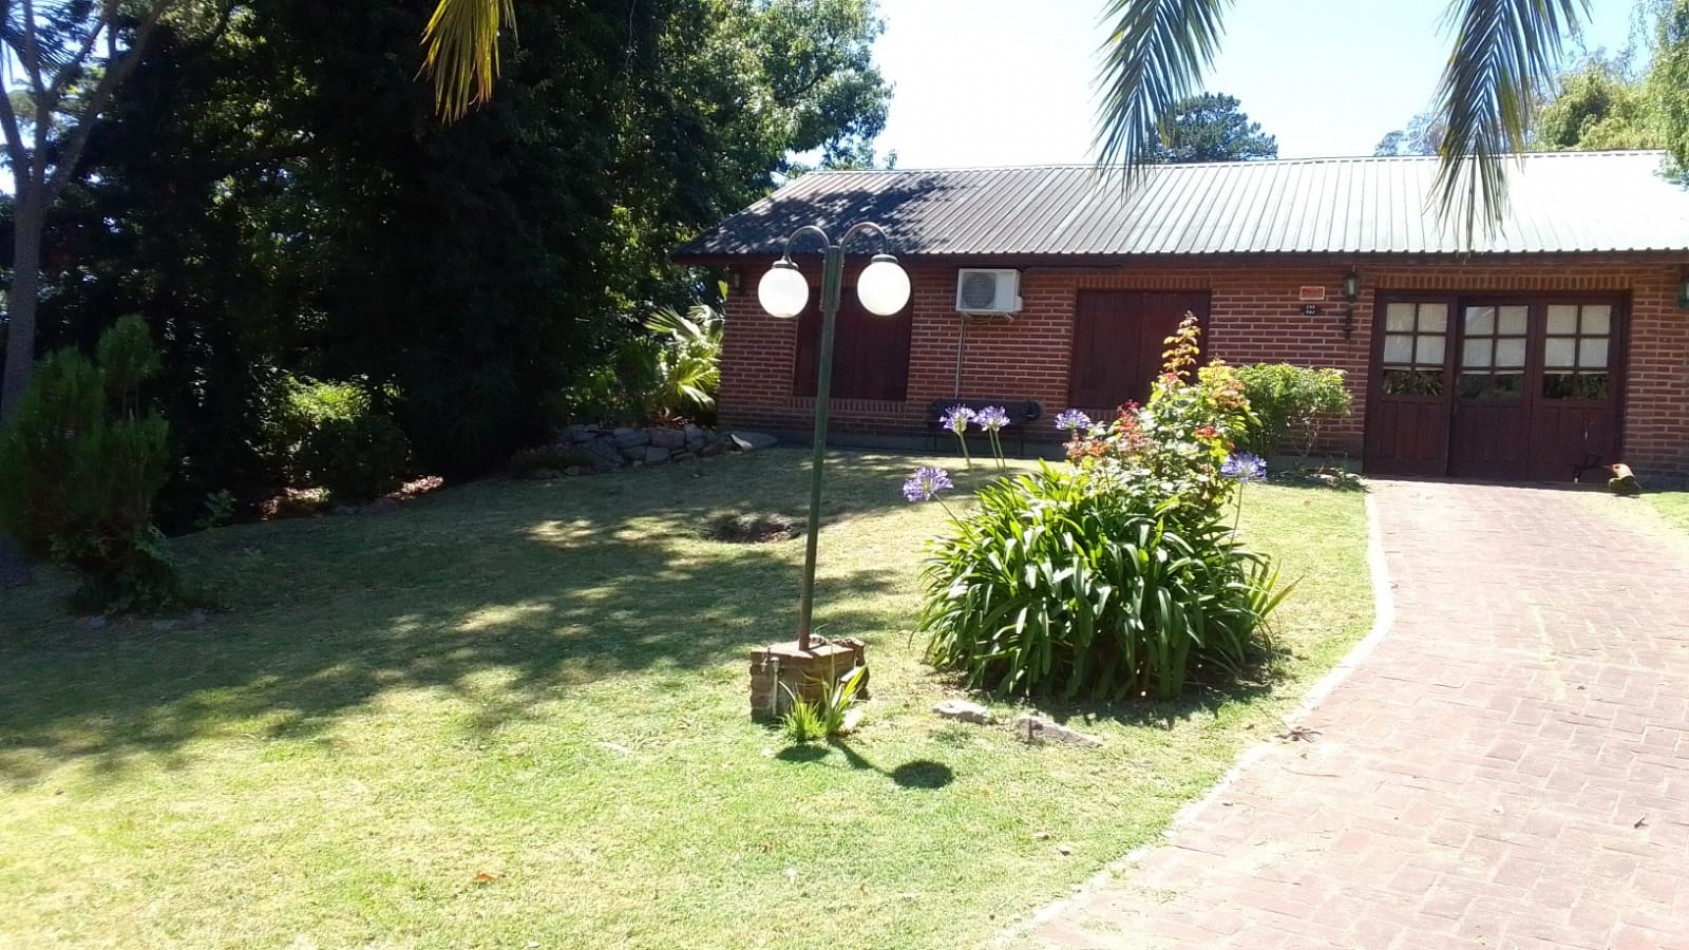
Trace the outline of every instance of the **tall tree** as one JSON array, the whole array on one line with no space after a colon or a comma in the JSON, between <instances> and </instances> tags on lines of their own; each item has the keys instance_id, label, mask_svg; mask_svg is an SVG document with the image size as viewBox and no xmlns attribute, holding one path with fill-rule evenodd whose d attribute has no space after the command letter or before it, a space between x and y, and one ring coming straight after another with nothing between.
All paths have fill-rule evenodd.
<instances>
[{"instance_id":1,"label":"tall tree","mask_svg":"<svg viewBox=\"0 0 1689 950\"><path fill-rule=\"evenodd\" d=\"M1656 18L1652 64L1648 80L1650 92L1660 111L1666 148L1670 151L1679 170L1689 169L1689 0L1660 0L1656 5Z\"/></svg>"},{"instance_id":2,"label":"tall tree","mask_svg":"<svg viewBox=\"0 0 1689 950\"><path fill-rule=\"evenodd\" d=\"M177 0L130 2L119 0L8 0L0 5L0 46L23 82L16 98L0 90L0 123L7 161L13 178L13 278L8 294L5 367L0 382L0 419L10 415L26 391L34 363L37 309L39 300L41 243L48 211L71 178L90 135L117 87L137 65L153 32Z\"/></svg>"},{"instance_id":3,"label":"tall tree","mask_svg":"<svg viewBox=\"0 0 1689 950\"><path fill-rule=\"evenodd\" d=\"M1405 128L1386 133L1375 148L1374 156L1430 156L1439 154L1447 127L1439 114L1432 112L1422 112L1410 119Z\"/></svg>"},{"instance_id":4,"label":"tall tree","mask_svg":"<svg viewBox=\"0 0 1689 950\"><path fill-rule=\"evenodd\" d=\"M1275 137L1264 133L1259 123L1251 121L1241 110L1239 99L1225 94L1206 93L1181 100L1162 122L1160 140L1152 148L1147 161L1158 163L1227 162L1277 158L1278 149Z\"/></svg>"},{"instance_id":5,"label":"tall tree","mask_svg":"<svg viewBox=\"0 0 1689 950\"><path fill-rule=\"evenodd\" d=\"M1649 82L1630 68L1629 58L1593 55L1562 77L1557 90L1537 112L1532 145L1548 150L1637 149L1660 148L1665 144L1663 115Z\"/></svg>"},{"instance_id":6,"label":"tall tree","mask_svg":"<svg viewBox=\"0 0 1689 950\"><path fill-rule=\"evenodd\" d=\"M118 90L50 222L44 249L43 343L87 345L121 313L142 313L162 345L166 367L155 393L171 422L178 476L167 489L166 512L176 527L193 521L207 493L228 489L249 501L276 487L264 437L289 374L356 383L403 426L432 471L483 472L544 434L558 395L625 335L638 333L652 304L691 304L697 281L666 259L672 246L760 196L798 153L835 163L872 151L890 95L868 55L878 19L778 20L765 14L798 6L670 0L525 0L522 42L506 48L499 99L449 125L436 121L431 90L415 81L413 50L433 0L220 0L221 30L187 33L163 22L144 60Z\"/></svg>"}]
</instances>

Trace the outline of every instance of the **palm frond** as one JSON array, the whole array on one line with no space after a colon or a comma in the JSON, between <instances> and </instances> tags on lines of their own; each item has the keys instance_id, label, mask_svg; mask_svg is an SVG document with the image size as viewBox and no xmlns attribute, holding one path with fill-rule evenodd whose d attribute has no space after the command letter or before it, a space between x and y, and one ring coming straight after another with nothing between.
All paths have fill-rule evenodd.
<instances>
[{"instance_id":1,"label":"palm frond","mask_svg":"<svg viewBox=\"0 0 1689 950\"><path fill-rule=\"evenodd\" d=\"M1123 163L1129 176L1140 169L1160 138L1160 121L1181 98L1197 91L1202 70L1212 62L1223 30L1221 16L1232 0L1109 0L1103 19L1115 24L1105 45L1104 63L1098 81L1102 91L1102 108L1096 142L1099 165Z\"/></svg>"},{"instance_id":2,"label":"palm frond","mask_svg":"<svg viewBox=\"0 0 1689 950\"><path fill-rule=\"evenodd\" d=\"M1536 93L1554 81L1564 34L1575 33L1588 13L1588 0L1451 0L1444 22L1457 28L1455 45L1438 88L1437 110L1447 122L1436 183L1440 219L1461 224L1467 248L1472 246L1479 222L1491 233L1502 225L1507 214L1506 156L1525 150Z\"/></svg>"},{"instance_id":3,"label":"palm frond","mask_svg":"<svg viewBox=\"0 0 1689 950\"><path fill-rule=\"evenodd\" d=\"M424 31L422 43L425 49L424 71L433 77L436 107L446 121L458 120L474 106L490 99L493 85L500 68L498 34L503 27L514 24L514 0L440 0Z\"/></svg>"}]
</instances>

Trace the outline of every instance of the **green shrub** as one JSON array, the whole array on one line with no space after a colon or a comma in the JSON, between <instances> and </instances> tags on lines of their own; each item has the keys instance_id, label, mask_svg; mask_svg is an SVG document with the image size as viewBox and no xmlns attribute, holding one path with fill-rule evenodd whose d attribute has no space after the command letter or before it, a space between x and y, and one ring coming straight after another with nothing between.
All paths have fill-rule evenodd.
<instances>
[{"instance_id":1,"label":"green shrub","mask_svg":"<svg viewBox=\"0 0 1689 950\"><path fill-rule=\"evenodd\" d=\"M939 542L925 574L928 595L917 628L929 635L928 662L965 673L968 686L1000 693L1105 698L1177 696L1193 668L1209 665L1235 674L1249 662L1262 623L1277 603L1276 572L1265 558L1245 550L1220 517L1174 519L1175 510L1146 495L1102 487L1091 472L1062 473L1046 467L1041 473L987 486L978 493L979 509L950 537Z\"/></svg>"},{"instance_id":2,"label":"green shrub","mask_svg":"<svg viewBox=\"0 0 1689 950\"><path fill-rule=\"evenodd\" d=\"M546 470L561 472L570 467L594 469L598 460L587 451L561 446L541 446L522 451L513 456L509 468L509 474L516 478L525 478L537 471Z\"/></svg>"},{"instance_id":3,"label":"green shrub","mask_svg":"<svg viewBox=\"0 0 1689 950\"><path fill-rule=\"evenodd\" d=\"M1261 477L1260 460L1230 455L1235 436L1252 420L1242 385L1227 367L1209 367L1192 376L1199 357L1197 319L1188 316L1175 336L1147 407L1125 406L1115 421L1095 424L1073 409L1058 415L1057 424L1076 433L1068 446L1073 472L1051 470L992 484L978 492L978 511L958 521L952 535L937 542L924 576L927 593L917 628L928 635L928 661L964 673L970 686L1002 693L1121 698L1133 696L1173 697L1181 691L1192 671L1209 666L1235 676L1259 651L1262 626L1283 595L1271 562L1241 545L1226 515L1241 482ZM910 498L929 497L949 480L919 472L904 488Z\"/></svg>"},{"instance_id":4,"label":"green shrub","mask_svg":"<svg viewBox=\"0 0 1689 950\"><path fill-rule=\"evenodd\" d=\"M169 474L168 424L154 412L142 413L141 385L158 370L159 362L144 321L133 316L120 319L98 342L96 363L74 349L55 352L42 362L14 416L0 432L0 526L29 554L75 569L84 581L75 599L83 606L116 612L167 608L179 598L177 574L152 519L152 505Z\"/></svg>"},{"instance_id":5,"label":"green shrub","mask_svg":"<svg viewBox=\"0 0 1689 950\"><path fill-rule=\"evenodd\" d=\"M1281 451L1292 453L1304 459L1310 454L1325 423L1349 415L1352 405L1351 395L1345 385L1343 371L1333 368L1306 368L1282 363L1262 364L1235 367L1232 371L1242 383L1254 417L1240 441L1242 446L1259 455L1268 456Z\"/></svg>"},{"instance_id":6,"label":"green shrub","mask_svg":"<svg viewBox=\"0 0 1689 950\"><path fill-rule=\"evenodd\" d=\"M373 414L363 414L348 418L333 417L322 420L305 438L296 458L313 482L327 489L336 501L367 501L397 490L412 472L412 455L410 442L401 429L389 417Z\"/></svg>"},{"instance_id":7,"label":"green shrub","mask_svg":"<svg viewBox=\"0 0 1689 950\"><path fill-rule=\"evenodd\" d=\"M282 408L268 429L269 451L279 458L290 487L301 488L315 486L326 488L337 502L367 501L398 489L414 471L412 446L400 426L374 408L368 391L351 382L326 382L292 376L285 381Z\"/></svg>"},{"instance_id":8,"label":"green shrub","mask_svg":"<svg viewBox=\"0 0 1689 950\"><path fill-rule=\"evenodd\" d=\"M633 425L684 418L707 422L712 417L719 380L719 360L722 343L722 316L712 308L700 305L686 314L665 307L644 324L648 334L627 338L615 349L607 363L585 373L566 395L573 419L584 421Z\"/></svg>"}]
</instances>

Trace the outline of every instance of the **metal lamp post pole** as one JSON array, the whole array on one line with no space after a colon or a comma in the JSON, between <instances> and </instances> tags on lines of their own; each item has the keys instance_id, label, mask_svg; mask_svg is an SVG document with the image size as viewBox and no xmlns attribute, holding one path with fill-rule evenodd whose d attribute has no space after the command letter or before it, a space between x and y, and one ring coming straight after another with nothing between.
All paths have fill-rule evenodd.
<instances>
[{"instance_id":1,"label":"metal lamp post pole","mask_svg":"<svg viewBox=\"0 0 1689 950\"><path fill-rule=\"evenodd\" d=\"M819 236L826 246L820 304L822 323L815 401L815 418L808 527L797 639L798 648L806 652L810 647L824 470L837 310L841 299L845 245L858 234L872 232L885 239L885 232L875 224L864 222L851 227L836 244L818 227L806 226L796 230L786 242L786 258L789 259L792 244L805 233Z\"/></svg>"}]
</instances>

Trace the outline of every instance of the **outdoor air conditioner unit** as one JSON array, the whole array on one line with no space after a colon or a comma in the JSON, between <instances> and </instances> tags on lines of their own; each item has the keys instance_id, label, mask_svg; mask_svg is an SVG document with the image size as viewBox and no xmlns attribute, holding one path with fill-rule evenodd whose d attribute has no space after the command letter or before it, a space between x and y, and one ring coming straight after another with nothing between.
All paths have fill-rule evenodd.
<instances>
[{"instance_id":1,"label":"outdoor air conditioner unit","mask_svg":"<svg viewBox=\"0 0 1689 950\"><path fill-rule=\"evenodd\" d=\"M1010 314L1019 312L1023 307L1019 292L1019 271L1012 269L959 269L956 296L956 310L967 315Z\"/></svg>"}]
</instances>

